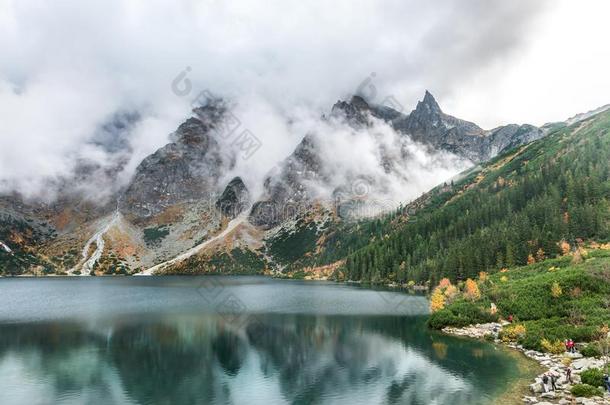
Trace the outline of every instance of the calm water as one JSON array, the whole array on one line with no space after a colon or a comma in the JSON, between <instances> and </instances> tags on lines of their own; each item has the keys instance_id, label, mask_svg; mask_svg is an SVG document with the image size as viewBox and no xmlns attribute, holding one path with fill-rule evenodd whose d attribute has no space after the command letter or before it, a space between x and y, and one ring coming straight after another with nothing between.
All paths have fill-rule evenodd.
<instances>
[{"instance_id":1,"label":"calm water","mask_svg":"<svg viewBox=\"0 0 610 405\"><path fill-rule=\"evenodd\" d=\"M0 279L0 404L438 404L466 404L493 403L496 396L519 376L519 363L516 358L487 344L452 338L432 333L425 328L427 302L421 297L322 282L302 282L252 277L193 277L159 278L115 278Z\"/></svg>"}]
</instances>

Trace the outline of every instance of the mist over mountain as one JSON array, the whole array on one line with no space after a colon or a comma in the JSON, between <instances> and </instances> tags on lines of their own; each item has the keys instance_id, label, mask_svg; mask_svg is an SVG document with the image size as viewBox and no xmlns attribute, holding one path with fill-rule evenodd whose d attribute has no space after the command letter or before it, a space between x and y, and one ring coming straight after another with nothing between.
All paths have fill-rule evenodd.
<instances>
[{"instance_id":1,"label":"mist over mountain","mask_svg":"<svg viewBox=\"0 0 610 405\"><path fill-rule=\"evenodd\" d=\"M24 224L29 235L39 235L31 243L58 257L53 264L72 274L87 274L112 269L124 271L142 271L166 262L179 263L208 249L219 233L233 232L231 247L255 251L278 229L305 215L333 216L346 221L373 217L407 203L438 184L449 181L460 172L505 150L542 137L546 131L532 126L511 125L486 132L474 124L445 114L428 91L410 114L404 114L388 106L369 103L359 95L337 103L315 119L308 114L287 120L284 125L292 132L302 132L302 139L295 149L263 175L245 169L240 163L259 158L260 141L248 129L241 132L235 104L217 97L208 97L169 137L170 142L142 160L127 183L122 186L119 174L129 160L130 146L123 135L140 119L138 114L118 115L96 134L96 143L118 157L104 166L82 164L78 177L64 179L60 192L52 202L29 200L15 194L7 194L2 212L7 240L20 239L14 233L15 222ZM33 254L28 260L39 264L39 257Z\"/></svg>"},{"instance_id":2,"label":"mist over mountain","mask_svg":"<svg viewBox=\"0 0 610 405\"><path fill-rule=\"evenodd\" d=\"M285 124L292 119L317 119L338 98L347 98L361 88L380 100L391 95L405 105L414 104L428 83L442 100L460 100L459 89L464 82L492 69L498 58L510 58L524 45L522 33L533 29L550 3L522 1L492 4L471 0L456 6L452 1L442 0L447 13L437 13L439 5L389 0L384 6L363 3L356 7L349 1L340 1L331 9L318 0L296 8L275 0L263 14L252 3L226 4L185 0L176 4L137 5L114 1L95 1L86 6L76 1L65 2L51 13L34 3L10 1L2 6L0 41L5 57L0 63L0 120L3 124L0 142L0 189L35 197L54 198L56 183L79 172L77 160L91 161L98 165L121 159L120 170L113 175L121 187L128 183L140 161L167 143L168 137L190 112L200 91L208 90L236 103L236 117L263 142L258 159L237 162L242 170L261 176L287 156L303 138L301 129ZM123 151L101 145L99 133L120 115L135 114L139 116L125 130ZM91 190L108 190L105 180L90 179ZM439 66L451 66L452 75L448 75ZM477 34L465 34L471 26ZM325 19L318 18L323 8Z\"/></svg>"}]
</instances>

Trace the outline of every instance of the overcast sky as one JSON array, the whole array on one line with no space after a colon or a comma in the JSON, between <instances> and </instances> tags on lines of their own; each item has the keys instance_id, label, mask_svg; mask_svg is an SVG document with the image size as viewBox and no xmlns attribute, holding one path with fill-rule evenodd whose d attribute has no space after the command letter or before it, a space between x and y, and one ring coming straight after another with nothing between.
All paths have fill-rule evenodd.
<instances>
[{"instance_id":1,"label":"overcast sky","mask_svg":"<svg viewBox=\"0 0 610 405\"><path fill-rule=\"evenodd\" d=\"M610 102L610 23L610 2L603 0L508 0L441 0L430 2L395 0L382 1L324 0L215 1L103 0L51 2L47 0L0 0L0 184L29 192L44 187L44 180L71 173L76 157L102 162L108 159L107 153L89 145L95 130L119 111L136 111L143 117L128 137L134 151L127 174L141 159L167 142L167 136L189 112L191 99L203 88L238 102L242 121L269 146L261 152L265 162L272 162L288 154L303 134L286 133L280 120L310 111L315 115L329 110L335 101L361 89L378 102L391 95L409 112L428 88L446 112L488 128L509 123L542 123L561 120ZM184 71L192 92L182 95L172 90L172 82Z\"/></svg>"}]
</instances>

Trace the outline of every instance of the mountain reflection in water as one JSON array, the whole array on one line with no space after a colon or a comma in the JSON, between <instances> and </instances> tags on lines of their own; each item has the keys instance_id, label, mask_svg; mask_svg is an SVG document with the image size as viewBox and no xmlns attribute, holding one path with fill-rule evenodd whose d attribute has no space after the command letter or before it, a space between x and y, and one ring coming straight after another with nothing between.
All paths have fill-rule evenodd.
<instances>
[{"instance_id":1,"label":"mountain reflection in water","mask_svg":"<svg viewBox=\"0 0 610 405\"><path fill-rule=\"evenodd\" d=\"M492 403L499 389L518 376L515 360L491 345L434 334L425 328L426 316L297 314L261 313L240 325L230 322L221 313L134 313L96 319L70 319L0 324L0 404L13 404L311 404L339 403L344 404L465 404Z\"/></svg>"}]
</instances>

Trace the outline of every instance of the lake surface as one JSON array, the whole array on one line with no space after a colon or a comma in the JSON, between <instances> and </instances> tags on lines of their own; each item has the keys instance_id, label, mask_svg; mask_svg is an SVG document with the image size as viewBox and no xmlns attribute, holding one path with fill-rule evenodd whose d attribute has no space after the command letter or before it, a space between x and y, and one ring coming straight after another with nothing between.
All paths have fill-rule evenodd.
<instances>
[{"instance_id":1,"label":"lake surface","mask_svg":"<svg viewBox=\"0 0 610 405\"><path fill-rule=\"evenodd\" d=\"M0 279L0 404L426 404L489 404L523 375L519 358L489 344L444 336L430 331L425 327L427 303L424 297L389 291L378 291L334 283L278 280L261 277L173 277Z\"/></svg>"}]
</instances>

